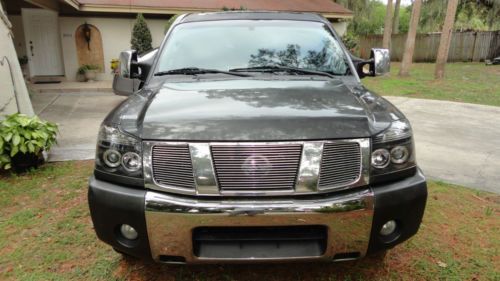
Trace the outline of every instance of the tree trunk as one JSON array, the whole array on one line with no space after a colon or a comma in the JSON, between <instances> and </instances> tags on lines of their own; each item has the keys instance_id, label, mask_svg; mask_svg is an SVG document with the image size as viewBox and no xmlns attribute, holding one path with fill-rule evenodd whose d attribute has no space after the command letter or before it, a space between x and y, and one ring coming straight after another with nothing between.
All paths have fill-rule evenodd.
<instances>
[{"instance_id":1,"label":"tree trunk","mask_svg":"<svg viewBox=\"0 0 500 281\"><path fill-rule=\"evenodd\" d=\"M385 20L383 37L382 48L389 49L390 49L390 45L392 30L392 18L393 14L392 9L393 4L392 1L394 0L388 0L387 5L386 17Z\"/></svg>"},{"instance_id":2,"label":"tree trunk","mask_svg":"<svg viewBox=\"0 0 500 281\"><path fill-rule=\"evenodd\" d=\"M399 18L400 4L401 0L396 0L394 11L394 15L392 27L392 33L394 34L398 34L399 32Z\"/></svg>"},{"instance_id":3,"label":"tree trunk","mask_svg":"<svg viewBox=\"0 0 500 281\"><path fill-rule=\"evenodd\" d=\"M413 3L412 11L409 28L405 44L405 48L403 54L400 71L399 72L399 76L408 76L409 72L412 62L415 46L415 40L417 31L421 8L422 0L415 0Z\"/></svg>"},{"instance_id":4,"label":"tree trunk","mask_svg":"<svg viewBox=\"0 0 500 281\"><path fill-rule=\"evenodd\" d=\"M440 79L444 78L445 66L448 56L449 48L451 41L453 27L457 8L458 0L449 0L448 2L446 15L440 39L440 42L437 55L435 70L435 79Z\"/></svg>"}]
</instances>

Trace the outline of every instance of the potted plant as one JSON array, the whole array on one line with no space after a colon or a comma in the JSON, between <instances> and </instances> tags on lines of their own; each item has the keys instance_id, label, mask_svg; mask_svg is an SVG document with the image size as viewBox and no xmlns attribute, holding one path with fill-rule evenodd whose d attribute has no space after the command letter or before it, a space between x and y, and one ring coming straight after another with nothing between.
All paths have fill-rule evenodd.
<instances>
[{"instance_id":1,"label":"potted plant","mask_svg":"<svg viewBox=\"0 0 500 281\"><path fill-rule=\"evenodd\" d=\"M35 116L31 117L23 114L16 113L11 115L6 116L6 119L0 122L0 169L8 170L12 168L17 172L22 172L37 167L44 162L42 151L49 151L52 145L56 143L56 137L58 128L56 124L42 120Z\"/></svg>"},{"instance_id":2,"label":"potted plant","mask_svg":"<svg viewBox=\"0 0 500 281\"><path fill-rule=\"evenodd\" d=\"M96 80L97 74L97 73L100 69L101 68L97 65L96 65L84 64L86 65L82 65L78 70L78 74L83 74L87 82L91 82Z\"/></svg>"},{"instance_id":3,"label":"potted plant","mask_svg":"<svg viewBox=\"0 0 500 281\"><path fill-rule=\"evenodd\" d=\"M18 58L21 68L23 76L26 77L28 73L27 74L28 70L27 72L28 57L26 55Z\"/></svg>"},{"instance_id":4,"label":"potted plant","mask_svg":"<svg viewBox=\"0 0 500 281\"><path fill-rule=\"evenodd\" d=\"M83 65L79 67L77 71L77 75L76 80L79 82L85 82L86 80L85 75L86 69L87 71L87 66L85 65Z\"/></svg>"}]
</instances>

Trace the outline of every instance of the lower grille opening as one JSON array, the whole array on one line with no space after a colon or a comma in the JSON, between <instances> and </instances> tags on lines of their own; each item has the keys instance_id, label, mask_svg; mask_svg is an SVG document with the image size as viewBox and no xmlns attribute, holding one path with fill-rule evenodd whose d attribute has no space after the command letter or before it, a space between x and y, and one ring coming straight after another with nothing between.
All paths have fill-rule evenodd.
<instances>
[{"instance_id":1,"label":"lower grille opening","mask_svg":"<svg viewBox=\"0 0 500 281\"><path fill-rule=\"evenodd\" d=\"M321 256L325 253L327 241L327 228L324 226L289 226L285 227L206 227L194 229L193 236L194 255L201 258L226 259L262 259L285 258L294 258L317 257Z\"/></svg>"},{"instance_id":2,"label":"lower grille opening","mask_svg":"<svg viewBox=\"0 0 500 281\"><path fill-rule=\"evenodd\" d=\"M349 252L345 253L339 253L334 256L333 260L336 261L345 261L359 259L360 257L360 253L358 252Z\"/></svg>"},{"instance_id":3,"label":"lower grille opening","mask_svg":"<svg viewBox=\"0 0 500 281\"><path fill-rule=\"evenodd\" d=\"M159 261L163 263L178 264L184 264L186 263L186 259L184 257L180 256L176 256L160 255L159 257Z\"/></svg>"}]
</instances>

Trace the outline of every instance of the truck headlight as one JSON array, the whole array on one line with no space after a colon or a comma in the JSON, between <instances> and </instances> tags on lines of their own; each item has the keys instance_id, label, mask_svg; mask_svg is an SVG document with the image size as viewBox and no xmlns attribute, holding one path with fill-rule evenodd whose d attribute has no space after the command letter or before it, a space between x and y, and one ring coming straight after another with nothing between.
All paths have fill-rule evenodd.
<instances>
[{"instance_id":1,"label":"truck headlight","mask_svg":"<svg viewBox=\"0 0 500 281\"><path fill-rule=\"evenodd\" d=\"M408 176L410 171L414 171L416 166L414 144L411 126L408 120L397 120L392 123L391 126L381 133L373 138L372 146L371 165L371 182L374 183L389 180L394 180Z\"/></svg>"},{"instance_id":2,"label":"truck headlight","mask_svg":"<svg viewBox=\"0 0 500 281\"><path fill-rule=\"evenodd\" d=\"M140 140L119 130L118 128L106 125L102 125L99 131L96 152L96 169L106 172L131 177L142 177L142 146Z\"/></svg>"}]
</instances>

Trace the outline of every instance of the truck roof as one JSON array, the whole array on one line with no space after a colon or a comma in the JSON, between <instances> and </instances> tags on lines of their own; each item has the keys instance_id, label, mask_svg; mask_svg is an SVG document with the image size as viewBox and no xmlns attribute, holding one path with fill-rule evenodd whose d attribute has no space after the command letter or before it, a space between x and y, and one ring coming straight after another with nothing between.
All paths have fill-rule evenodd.
<instances>
[{"instance_id":1,"label":"truck roof","mask_svg":"<svg viewBox=\"0 0 500 281\"><path fill-rule=\"evenodd\" d=\"M182 23L189 22L215 21L226 20L288 20L305 21L328 22L325 18L318 14L312 13L288 12L266 11L229 11L225 12L198 13L188 14L181 20Z\"/></svg>"}]
</instances>

